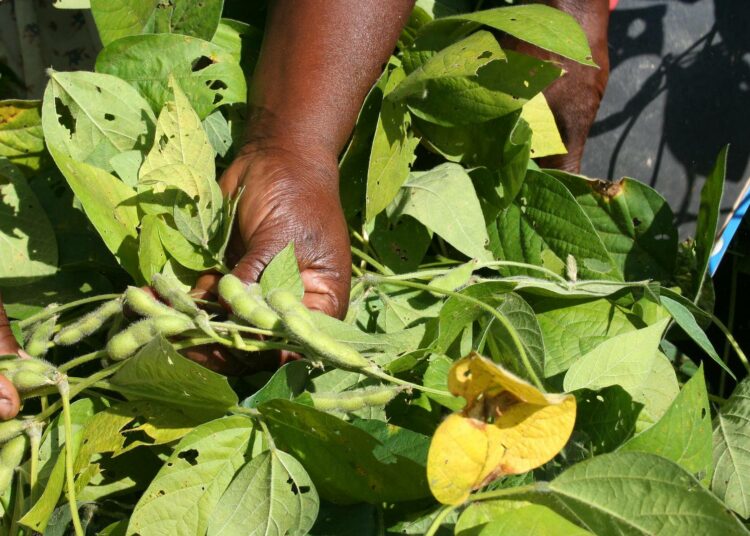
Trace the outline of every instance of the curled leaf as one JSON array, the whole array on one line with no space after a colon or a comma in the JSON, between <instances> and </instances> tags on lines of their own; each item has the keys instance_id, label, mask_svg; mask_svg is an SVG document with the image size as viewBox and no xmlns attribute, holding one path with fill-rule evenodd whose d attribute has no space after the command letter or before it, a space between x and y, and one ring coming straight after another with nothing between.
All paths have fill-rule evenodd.
<instances>
[{"instance_id":1,"label":"curled leaf","mask_svg":"<svg viewBox=\"0 0 750 536\"><path fill-rule=\"evenodd\" d=\"M440 503L459 504L466 500L471 492L505 475L524 473L546 463L560 451L572 433L576 412L575 398L568 394L547 394L484 357L474 353L454 363L449 373L448 386L453 395L465 397L467 403L463 410L448 417L438 428L432 440L428 457L427 471L430 488Z\"/></svg>"}]
</instances>

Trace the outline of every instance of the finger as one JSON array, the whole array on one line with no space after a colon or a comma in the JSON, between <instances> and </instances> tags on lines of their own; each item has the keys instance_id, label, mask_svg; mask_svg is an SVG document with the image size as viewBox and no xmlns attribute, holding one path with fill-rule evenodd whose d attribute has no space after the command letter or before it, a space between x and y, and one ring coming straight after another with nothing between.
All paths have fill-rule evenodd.
<instances>
[{"instance_id":1,"label":"finger","mask_svg":"<svg viewBox=\"0 0 750 536\"><path fill-rule=\"evenodd\" d=\"M20 409L20 398L17 391L11 382L4 376L0 375L0 420L8 420L16 417Z\"/></svg>"},{"instance_id":2,"label":"finger","mask_svg":"<svg viewBox=\"0 0 750 536\"><path fill-rule=\"evenodd\" d=\"M258 282L261 274L274 255L281 250L271 252L271 250L267 248L252 247L242 257L232 270L232 274L247 283Z\"/></svg>"},{"instance_id":3,"label":"finger","mask_svg":"<svg viewBox=\"0 0 750 536\"><path fill-rule=\"evenodd\" d=\"M350 280L350 276L334 277L323 276L320 272L312 270L303 270L301 276L305 292L302 302L310 309L320 311L329 316L342 319L345 315L348 308L348 303Z\"/></svg>"},{"instance_id":4,"label":"finger","mask_svg":"<svg viewBox=\"0 0 750 536\"><path fill-rule=\"evenodd\" d=\"M2 297L0 295L0 355L12 354L16 354L20 348L10 328L10 323L3 305Z\"/></svg>"},{"instance_id":5,"label":"finger","mask_svg":"<svg viewBox=\"0 0 750 536\"><path fill-rule=\"evenodd\" d=\"M191 294L194 298L210 300L218 295L218 283L221 278L221 274L214 272L209 272L203 274L199 277Z\"/></svg>"}]
</instances>

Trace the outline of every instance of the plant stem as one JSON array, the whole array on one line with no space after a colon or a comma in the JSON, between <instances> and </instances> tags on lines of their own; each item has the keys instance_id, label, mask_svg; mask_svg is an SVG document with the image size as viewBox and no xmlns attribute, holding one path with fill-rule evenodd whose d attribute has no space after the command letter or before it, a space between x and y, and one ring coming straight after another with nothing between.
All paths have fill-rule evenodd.
<instances>
[{"instance_id":1,"label":"plant stem","mask_svg":"<svg viewBox=\"0 0 750 536\"><path fill-rule=\"evenodd\" d=\"M80 365L99 359L107 357L108 353L104 350L98 350L75 358L59 366L58 371L65 372Z\"/></svg>"},{"instance_id":2,"label":"plant stem","mask_svg":"<svg viewBox=\"0 0 750 536\"><path fill-rule=\"evenodd\" d=\"M738 278L737 275L737 257L733 255L732 268L732 274L730 288L730 299L728 315L728 328L730 332L734 330L734 325L736 305L737 283ZM727 375L726 371L721 369L719 392L723 397L725 393ZM723 362L728 365L728 360L730 353L730 345L728 339L725 342L722 355Z\"/></svg>"},{"instance_id":3,"label":"plant stem","mask_svg":"<svg viewBox=\"0 0 750 536\"><path fill-rule=\"evenodd\" d=\"M505 316L498 312L495 308L476 298L457 292L410 281L391 280L390 278L376 275L370 275L364 280L376 285L388 284L421 290L428 292L445 295L469 302L494 316L506 329L511 336L522 361L527 374L534 384L540 391L545 392L544 386L531 365L527 354L513 327L509 322Z\"/></svg>"},{"instance_id":4,"label":"plant stem","mask_svg":"<svg viewBox=\"0 0 750 536\"><path fill-rule=\"evenodd\" d=\"M456 509L461 505L445 505L441 509L436 516L424 536L434 536L437 532L445 519Z\"/></svg>"},{"instance_id":5,"label":"plant stem","mask_svg":"<svg viewBox=\"0 0 750 536\"><path fill-rule=\"evenodd\" d=\"M450 392L432 388L410 382L393 376L379 369L367 369L362 371L363 373L376 378L384 380L397 385L401 385L416 390L423 392L441 396L453 396Z\"/></svg>"},{"instance_id":6,"label":"plant stem","mask_svg":"<svg viewBox=\"0 0 750 536\"><path fill-rule=\"evenodd\" d=\"M30 475L29 479L30 495L30 503L35 505L36 501L38 476L39 472L39 455L42 427L42 425L38 422L33 422L26 432L30 441Z\"/></svg>"},{"instance_id":7,"label":"plant stem","mask_svg":"<svg viewBox=\"0 0 750 536\"><path fill-rule=\"evenodd\" d=\"M728 341L732 346L734 348L735 352L749 374L750 372L750 362L729 329L725 326L721 320L713 314L710 314L711 319L723 333Z\"/></svg>"},{"instance_id":8,"label":"plant stem","mask_svg":"<svg viewBox=\"0 0 750 536\"><path fill-rule=\"evenodd\" d=\"M226 322L211 321L210 325L216 329L225 330L229 332L234 331L250 333L265 336L283 338L286 334L269 330Z\"/></svg>"},{"instance_id":9,"label":"plant stem","mask_svg":"<svg viewBox=\"0 0 750 536\"><path fill-rule=\"evenodd\" d=\"M62 403L62 409L64 421L65 439L65 471L67 492L69 507L76 536L84 536L84 533L79 516L78 511L75 488L74 460L72 427L69 392L69 386L66 378L58 384Z\"/></svg>"},{"instance_id":10,"label":"plant stem","mask_svg":"<svg viewBox=\"0 0 750 536\"><path fill-rule=\"evenodd\" d=\"M127 362L121 361L105 368L80 381L70 388L69 393L69 399L75 398L79 393L96 384L101 380L112 375ZM63 407L62 400L58 400L32 418L38 422L43 422L53 415Z\"/></svg>"},{"instance_id":11,"label":"plant stem","mask_svg":"<svg viewBox=\"0 0 750 536\"><path fill-rule=\"evenodd\" d=\"M23 320L18 323L19 327L24 328L29 326L39 321L44 320L55 314L57 314L69 309L90 303L118 298L121 294L106 294L85 298L64 304L55 307L47 308Z\"/></svg>"},{"instance_id":12,"label":"plant stem","mask_svg":"<svg viewBox=\"0 0 750 536\"><path fill-rule=\"evenodd\" d=\"M366 253L353 246L350 247L352 254L365 261L369 264L379 272L384 275L393 274L390 270Z\"/></svg>"},{"instance_id":13,"label":"plant stem","mask_svg":"<svg viewBox=\"0 0 750 536\"><path fill-rule=\"evenodd\" d=\"M515 495L519 495L534 491L540 491L547 483L539 481L532 484L483 492L476 493L471 495L468 500L470 502L476 502L501 498Z\"/></svg>"}]
</instances>

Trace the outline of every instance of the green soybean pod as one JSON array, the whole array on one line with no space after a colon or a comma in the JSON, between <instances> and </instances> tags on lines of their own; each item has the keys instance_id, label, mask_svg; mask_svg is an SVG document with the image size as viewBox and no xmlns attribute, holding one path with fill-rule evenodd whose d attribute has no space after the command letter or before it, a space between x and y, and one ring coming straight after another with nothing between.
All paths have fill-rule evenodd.
<instances>
[{"instance_id":1,"label":"green soybean pod","mask_svg":"<svg viewBox=\"0 0 750 536\"><path fill-rule=\"evenodd\" d=\"M29 421L26 421L18 419L14 419L8 421L0 422L0 445L1 445L25 432L29 425Z\"/></svg>"},{"instance_id":2,"label":"green soybean pod","mask_svg":"<svg viewBox=\"0 0 750 536\"><path fill-rule=\"evenodd\" d=\"M318 330L308 309L289 291L278 289L269 293L268 301L271 306L280 316L283 324L292 337L304 346L307 350L326 363L345 370L358 371L369 368L375 368L374 364L352 347L333 338L322 331Z\"/></svg>"},{"instance_id":3,"label":"green soybean pod","mask_svg":"<svg viewBox=\"0 0 750 536\"><path fill-rule=\"evenodd\" d=\"M106 302L74 322L62 328L54 338L55 344L66 346L72 345L93 334L101 328L113 317L122 311L122 298L118 298Z\"/></svg>"},{"instance_id":4,"label":"green soybean pod","mask_svg":"<svg viewBox=\"0 0 750 536\"><path fill-rule=\"evenodd\" d=\"M25 346L26 353L36 357L43 357L46 353L48 349L50 341L53 335L56 324L59 317L54 315L49 318L39 323L31 334Z\"/></svg>"},{"instance_id":5,"label":"green soybean pod","mask_svg":"<svg viewBox=\"0 0 750 536\"><path fill-rule=\"evenodd\" d=\"M198 315L202 312L193 299L188 293L184 291L178 281L173 278L159 274L155 274L152 278L152 285L156 292L170 304L174 309L191 317Z\"/></svg>"},{"instance_id":6,"label":"green soybean pod","mask_svg":"<svg viewBox=\"0 0 750 536\"><path fill-rule=\"evenodd\" d=\"M279 319L263 300L260 286L256 283L247 285L234 275L228 274L221 278L219 285L219 293L221 297L230 307L234 315L255 326L264 329L272 329L277 326Z\"/></svg>"},{"instance_id":7,"label":"green soybean pod","mask_svg":"<svg viewBox=\"0 0 750 536\"><path fill-rule=\"evenodd\" d=\"M165 304L159 301L150 293L138 287L129 286L124 293L125 302L132 311L144 317L153 317L167 315L176 315L181 314Z\"/></svg>"},{"instance_id":8,"label":"green soybean pod","mask_svg":"<svg viewBox=\"0 0 750 536\"><path fill-rule=\"evenodd\" d=\"M10 380L21 395L27 395L37 389L42 387L56 385L62 376L60 372L51 364L41 359L34 358L16 359L4 360L0 361L0 373Z\"/></svg>"},{"instance_id":9,"label":"green soybean pod","mask_svg":"<svg viewBox=\"0 0 750 536\"><path fill-rule=\"evenodd\" d=\"M178 335L195 328L195 325L191 319L183 316L167 315L155 317L154 316L153 321L154 330L159 334L168 337Z\"/></svg>"},{"instance_id":10,"label":"green soybean pod","mask_svg":"<svg viewBox=\"0 0 750 536\"><path fill-rule=\"evenodd\" d=\"M106 350L112 360L122 360L131 356L139 349L150 341L157 334L152 317L133 323L124 330L112 337L106 345Z\"/></svg>"},{"instance_id":11,"label":"green soybean pod","mask_svg":"<svg viewBox=\"0 0 750 536\"><path fill-rule=\"evenodd\" d=\"M26 437L23 435L19 435L8 441L0 448L0 495L4 494L12 482L15 471L22 461L26 448Z\"/></svg>"},{"instance_id":12,"label":"green soybean pod","mask_svg":"<svg viewBox=\"0 0 750 536\"><path fill-rule=\"evenodd\" d=\"M322 411L332 411L351 412L369 407L384 406L394 399L405 388L398 386L376 386L337 393L309 393L314 407Z\"/></svg>"}]
</instances>

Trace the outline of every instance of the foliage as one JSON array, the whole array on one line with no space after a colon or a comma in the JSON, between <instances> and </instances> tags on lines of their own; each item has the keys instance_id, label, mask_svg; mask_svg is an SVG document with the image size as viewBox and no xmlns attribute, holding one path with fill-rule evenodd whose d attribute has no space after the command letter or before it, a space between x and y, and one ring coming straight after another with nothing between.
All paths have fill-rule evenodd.
<instances>
[{"instance_id":1,"label":"foliage","mask_svg":"<svg viewBox=\"0 0 750 536\"><path fill-rule=\"evenodd\" d=\"M660 194L632 178L610 183L537 167L531 158L565 151L542 90L564 73L556 63L501 49L496 32L503 32L585 65L592 65L584 34L571 17L540 4L473 11L460 0L419 0L395 53L364 103L350 142L341 159L342 201L355 247L349 315L342 321L308 311L299 302L303 290L292 243L271 261L258 284L248 286L224 276L223 301L237 303L236 316L187 292L203 270L227 271L223 259L238 199L223 198L215 179L234 154L242 104L262 32L254 26L221 18L222 1L90 1L104 47L92 72L52 72L43 102L0 101L0 282L20 343L49 362L42 377L25 375L28 365L6 356L0 366L24 389L23 419L0 424L0 454L3 533L159 535L242 534L583 534L748 533L739 518L750 516L750 462L747 455L748 379L742 378L728 401L712 393L703 368L675 360L671 341L687 335L697 347L691 362L722 363L702 328L713 316L700 305L724 178L725 150L703 192L695 247L678 247L672 212ZM277 370L228 379L185 358L180 350L209 343L222 345L251 364L267 349L305 353ZM162 298L136 308L137 286L153 282Z\"/></svg>"}]
</instances>

